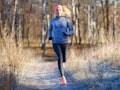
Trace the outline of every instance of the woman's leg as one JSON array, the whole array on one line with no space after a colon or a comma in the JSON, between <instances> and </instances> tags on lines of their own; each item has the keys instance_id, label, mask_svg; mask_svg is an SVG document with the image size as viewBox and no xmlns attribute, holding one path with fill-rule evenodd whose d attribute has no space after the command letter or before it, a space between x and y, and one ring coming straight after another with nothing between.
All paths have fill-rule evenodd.
<instances>
[{"instance_id":1,"label":"woman's leg","mask_svg":"<svg viewBox=\"0 0 120 90\"><path fill-rule=\"evenodd\" d=\"M58 66L61 76L64 76L64 72L62 62L63 64L63 58L62 54L61 45L59 44L53 44L53 48L56 54L58 62Z\"/></svg>"},{"instance_id":2,"label":"woman's leg","mask_svg":"<svg viewBox=\"0 0 120 90\"><path fill-rule=\"evenodd\" d=\"M62 44L61 47L63 59L63 63L65 63L67 58L68 45L69 44Z\"/></svg>"}]
</instances>

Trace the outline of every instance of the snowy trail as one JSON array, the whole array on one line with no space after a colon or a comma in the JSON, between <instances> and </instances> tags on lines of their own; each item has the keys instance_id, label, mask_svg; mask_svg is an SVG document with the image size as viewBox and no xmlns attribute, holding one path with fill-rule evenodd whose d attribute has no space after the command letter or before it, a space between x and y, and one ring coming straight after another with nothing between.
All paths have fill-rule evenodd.
<instances>
[{"instance_id":1,"label":"snowy trail","mask_svg":"<svg viewBox=\"0 0 120 90\"><path fill-rule=\"evenodd\" d=\"M60 85L60 76L57 66L57 62L55 61L53 62L44 62L36 63L28 64L26 65L26 69L25 69L27 73L24 75L23 76L22 81L21 79L21 84L23 84L30 87L34 87L40 89L40 90L43 89L47 89L54 86L59 85Z\"/></svg>"},{"instance_id":2,"label":"snowy trail","mask_svg":"<svg viewBox=\"0 0 120 90\"><path fill-rule=\"evenodd\" d=\"M92 78L85 78L73 83L73 78L67 76L67 79L69 83L68 85L62 85L60 82L60 74L58 70L57 63L57 61L53 60L55 61L46 61L40 62L36 61L33 63L27 63L25 67L24 65L23 75L21 76L23 76L20 82L23 88L19 90L90 90L120 90L120 67L116 67L112 65L110 64L112 63L101 62L97 62L93 60L91 62L94 63L91 67L92 73L94 74ZM86 72L87 70L89 75L90 74L89 69L89 65L87 65L89 62L90 61L85 61L85 65L83 67ZM102 75L102 77L103 78L99 79L98 75ZM66 74L64 75L67 75L67 71ZM85 75L84 77L86 77Z\"/></svg>"}]
</instances>

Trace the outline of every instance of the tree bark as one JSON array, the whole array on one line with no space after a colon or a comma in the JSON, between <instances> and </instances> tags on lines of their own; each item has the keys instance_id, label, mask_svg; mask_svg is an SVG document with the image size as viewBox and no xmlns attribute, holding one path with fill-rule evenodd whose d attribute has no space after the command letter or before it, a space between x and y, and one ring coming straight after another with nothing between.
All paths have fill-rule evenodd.
<instances>
[{"instance_id":1,"label":"tree bark","mask_svg":"<svg viewBox=\"0 0 120 90\"><path fill-rule=\"evenodd\" d=\"M90 21L91 14L89 13L91 13L90 9L90 5L91 1L89 1L88 6L88 43L90 46L91 38L90 40L91 36L91 19Z\"/></svg>"},{"instance_id":2,"label":"tree bark","mask_svg":"<svg viewBox=\"0 0 120 90\"><path fill-rule=\"evenodd\" d=\"M45 55L46 47L46 0L42 0L42 17L43 21L42 24L43 22L42 27L42 43L43 55Z\"/></svg>"},{"instance_id":3,"label":"tree bark","mask_svg":"<svg viewBox=\"0 0 120 90\"><path fill-rule=\"evenodd\" d=\"M7 0L4 0L5 10L5 23L4 24L6 25L8 21L9 14L9 10L8 9L9 5Z\"/></svg>"},{"instance_id":4,"label":"tree bark","mask_svg":"<svg viewBox=\"0 0 120 90\"><path fill-rule=\"evenodd\" d=\"M91 10L91 29L92 33L91 31L92 35L92 44L96 44L96 27L95 16L96 4L96 0L94 0L92 1Z\"/></svg>"},{"instance_id":5,"label":"tree bark","mask_svg":"<svg viewBox=\"0 0 120 90\"><path fill-rule=\"evenodd\" d=\"M106 33L105 31L106 35L107 42L109 42L109 0L106 0Z\"/></svg>"},{"instance_id":6,"label":"tree bark","mask_svg":"<svg viewBox=\"0 0 120 90\"><path fill-rule=\"evenodd\" d=\"M15 36L15 22L16 14L17 10L18 0L15 0L14 11L13 15L12 28L12 32L11 35L13 39Z\"/></svg>"},{"instance_id":7,"label":"tree bark","mask_svg":"<svg viewBox=\"0 0 120 90\"><path fill-rule=\"evenodd\" d=\"M75 0L72 0L72 22L73 26L74 34L71 38L71 44L72 46L75 42L75 38L76 34L75 25L76 24L75 21Z\"/></svg>"},{"instance_id":8,"label":"tree bark","mask_svg":"<svg viewBox=\"0 0 120 90\"><path fill-rule=\"evenodd\" d=\"M21 28L21 24L20 11L20 0L18 0L18 6L17 19L17 23L18 21L17 26L17 44L20 45L22 45L20 43L22 39L22 33Z\"/></svg>"},{"instance_id":9,"label":"tree bark","mask_svg":"<svg viewBox=\"0 0 120 90\"><path fill-rule=\"evenodd\" d=\"M116 41L116 16L117 6L117 2L119 1L115 0L114 1L114 8L113 21L113 40L114 44Z\"/></svg>"}]
</instances>

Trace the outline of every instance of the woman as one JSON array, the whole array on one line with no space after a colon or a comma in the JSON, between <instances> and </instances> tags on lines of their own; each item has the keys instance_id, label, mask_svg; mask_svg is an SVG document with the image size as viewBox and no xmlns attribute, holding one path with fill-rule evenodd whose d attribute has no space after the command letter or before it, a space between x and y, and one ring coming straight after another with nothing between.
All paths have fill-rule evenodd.
<instances>
[{"instance_id":1,"label":"woman","mask_svg":"<svg viewBox=\"0 0 120 90\"><path fill-rule=\"evenodd\" d=\"M66 79L64 75L63 64L64 63L66 62L66 57L68 45L68 36L72 35L73 33L73 29L71 24L69 20L65 15L68 14L64 11L67 11L67 8L65 9L66 8L60 5L56 5L54 8L54 11L56 15L56 17L51 20L50 23L49 29L48 32L48 36L49 40L52 40L53 48L56 54L58 62L58 66L61 76L62 85L63 84L67 84L67 83Z\"/></svg>"}]
</instances>

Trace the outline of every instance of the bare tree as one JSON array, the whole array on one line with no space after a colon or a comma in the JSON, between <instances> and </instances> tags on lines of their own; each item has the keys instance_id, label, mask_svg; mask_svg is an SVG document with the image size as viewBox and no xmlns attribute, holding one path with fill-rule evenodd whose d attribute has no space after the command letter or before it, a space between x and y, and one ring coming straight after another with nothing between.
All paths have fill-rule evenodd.
<instances>
[{"instance_id":1,"label":"bare tree","mask_svg":"<svg viewBox=\"0 0 120 90\"><path fill-rule=\"evenodd\" d=\"M96 5L96 0L92 0L91 11L91 25L92 37L92 44L96 44L96 24L95 17Z\"/></svg>"},{"instance_id":2,"label":"bare tree","mask_svg":"<svg viewBox=\"0 0 120 90\"><path fill-rule=\"evenodd\" d=\"M76 43L79 43L79 29L78 26L79 28L78 24L79 26L78 19L79 12L78 7L79 9L78 5L78 1L76 1L75 8L75 26L76 38Z\"/></svg>"},{"instance_id":3,"label":"bare tree","mask_svg":"<svg viewBox=\"0 0 120 90\"><path fill-rule=\"evenodd\" d=\"M75 42L75 38L76 34L75 30L75 26L76 22L75 24L76 17L75 19L75 0L72 0L72 19L73 29L75 33L72 37L71 40L71 42L72 46Z\"/></svg>"},{"instance_id":4,"label":"bare tree","mask_svg":"<svg viewBox=\"0 0 120 90\"><path fill-rule=\"evenodd\" d=\"M105 4L106 2L106 33L105 31L106 34L106 38L108 42L109 40L109 0L106 0Z\"/></svg>"},{"instance_id":5,"label":"bare tree","mask_svg":"<svg viewBox=\"0 0 120 90\"><path fill-rule=\"evenodd\" d=\"M114 7L113 20L113 42L117 41L116 40L116 16L117 6L118 0L114 0Z\"/></svg>"},{"instance_id":6,"label":"bare tree","mask_svg":"<svg viewBox=\"0 0 120 90\"><path fill-rule=\"evenodd\" d=\"M9 15L9 9L8 11L9 4L7 0L4 0L5 10L5 26L7 24Z\"/></svg>"},{"instance_id":7,"label":"bare tree","mask_svg":"<svg viewBox=\"0 0 120 90\"><path fill-rule=\"evenodd\" d=\"M30 47L30 15L32 11L32 2L31 4L29 0L28 3L29 1L28 7L25 8L28 8L29 7L28 11L28 15L25 17L29 19L27 21L26 19L27 29L27 34L26 32L27 35L28 47Z\"/></svg>"},{"instance_id":8,"label":"bare tree","mask_svg":"<svg viewBox=\"0 0 120 90\"><path fill-rule=\"evenodd\" d=\"M17 9L18 1L19 0L15 0L14 10L13 15L12 28L12 34L11 32L13 38L14 36L15 38L15 21Z\"/></svg>"},{"instance_id":9,"label":"bare tree","mask_svg":"<svg viewBox=\"0 0 120 90\"><path fill-rule=\"evenodd\" d=\"M104 25L104 30L106 25L105 22L105 13L104 6L103 2L104 4L103 0L101 0L102 10L103 17Z\"/></svg>"},{"instance_id":10,"label":"bare tree","mask_svg":"<svg viewBox=\"0 0 120 90\"><path fill-rule=\"evenodd\" d=\"M78 21L78 33L79 37L78 35L79 40L79 44L83 43L81 42L82 40L81 32L80 27L80 16L79 18L80 14L80 1L78 0L78 5L77 3L78 9L78 13L77 17Z\"/></svg>"},{"instance_id":11,"label":"bare tree","mask_svg":"<svg viewBox=\"0 0 120 90\"><path fill-rule=\"evenodd\" d=\"M17 21L17 45L22 45L20 43L22 39L22 33L21 28L21 24L20 11L20 0L18 0L18 3L17 8L18 6L17 13L17 17L16 15Z\"/></svg>"},{"instance_id":12,"label":"bare tree","mask_svg":"<svg viewBox=\"0 0 120 90\"><path fill-rule=\"evenodd\" d=\"M90 21L91 14L89 13L91 13L90 9L91 5L89 4L91 4L91 0L88 0L88 42L90 45L91 35L91 21L90 23L91 19Z\"/></svg>"},{"instance_id":13,"label":"bare tree","mask_svg":"<svg viewBox=\"0 0 120 90\"><path fill-rule=\"evenodd\" d=\"M46 47L46 0L42 0L42 17L43 21L42 24L43 22L42 27L42 43L43 55L45 55Z\"/></svg>"}]
</instances>

